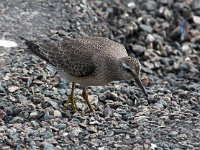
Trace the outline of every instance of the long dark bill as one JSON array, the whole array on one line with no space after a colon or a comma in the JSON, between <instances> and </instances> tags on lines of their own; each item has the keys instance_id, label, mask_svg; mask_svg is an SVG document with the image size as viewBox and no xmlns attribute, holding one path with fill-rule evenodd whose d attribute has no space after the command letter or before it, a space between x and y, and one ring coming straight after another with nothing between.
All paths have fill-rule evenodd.
<instances>
[{"instance_id":1,"label":"long dark bill","mask_svg":"<svg viewBox=\"0 0 200 150\"><path fill-rule=\"evenodd\" d=\"M135 81L137 84L141 89L145 95L147 98L148 96L148 95L145 88L144 87L140 79L138 78L136 78Z\"/></svg>"}]
</instances>

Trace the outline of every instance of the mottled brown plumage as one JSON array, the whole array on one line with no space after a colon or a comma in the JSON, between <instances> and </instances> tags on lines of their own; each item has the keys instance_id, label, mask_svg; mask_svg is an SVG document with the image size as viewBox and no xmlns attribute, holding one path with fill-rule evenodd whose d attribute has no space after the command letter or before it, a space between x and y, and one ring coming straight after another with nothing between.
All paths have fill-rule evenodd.
<instances>
[{"instance_id":1,"label":"mottled brown plumage","mask_svg":"<svg viewBox=\"0 0 200 150\"><path fill-rule=\"evenodd\" d=\"M25 42L28 47L35 53L50 63L57 67L60 71L64 73L67 79L71 82L73 82L73 88L75 82L80 84L85 87L89 86L93 86L104 85L111 81L118 80L129 80L134 79L147 97L147 94L139 78L141 66L139 62L136 58L129 57L124 46L107 38L99 37L87 37L85 38L80 38L67 41L57 46L52 45L48 43L42 43L37 45L30 41L26 40ZM70 100L74 108L72 109L76 109L75 102L71 99L73 99L73 91L70 96ZM84 87L83 98L87 99L86 89ZM93 111L90 104L88 104L90 110ZM86 100L87 103L90 101Z\"/></svg>"}]
</instances>

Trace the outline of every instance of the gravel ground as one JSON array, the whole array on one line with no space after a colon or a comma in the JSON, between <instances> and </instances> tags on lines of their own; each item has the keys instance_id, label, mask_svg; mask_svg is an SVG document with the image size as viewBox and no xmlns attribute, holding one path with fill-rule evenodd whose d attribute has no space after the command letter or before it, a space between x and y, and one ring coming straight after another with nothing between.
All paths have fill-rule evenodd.
<instances>
[{"instance_id":1,"label":"gravel ground","mask_svg":"<svg viewBox=\"0 0 200 150\"><path fill-rule=\"evenodd\" d=\"M200 144L200 43L200 0L153 0L149 1L145 0L136 1L132 0L90 0L86 1L82 0L73 1L69 0L49 1L39 0L30 1L22 0L0 0L0 28L1 38L18 42L18 47L6 48L0 46L0 146L2 150L15 149L42 149L46 150L63 149L96 149L100 150L117 149L129 149L140 150L144 149L189 150L200 150ZM44 61L28 52L24 44L16 37L23 36L36 42L44 40L52 42L59 42L76 37L82 37L89 35L96 35L108 37L123 44L130 55L138 58L142 65L142 77L149 94L149 104L139 88L129 81L112 82L102 87L89 87L88 91L93 105L96 109L96 113L87 113L87 108L81 96L81 87L77 85L75 93L78 106L82 111L73 114L68 106L63 105L70 92L71 84L55 73L54 69Z\"/></svg>"}]
</instances>

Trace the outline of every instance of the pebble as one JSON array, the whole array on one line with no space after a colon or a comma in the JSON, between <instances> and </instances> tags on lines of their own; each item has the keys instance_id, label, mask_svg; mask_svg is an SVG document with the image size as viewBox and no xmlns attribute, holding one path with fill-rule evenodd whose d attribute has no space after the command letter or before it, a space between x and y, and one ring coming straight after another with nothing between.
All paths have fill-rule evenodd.
<instances>
[{"instance_id":1,"label":"pebble","mask_svg":"<svg viewBox=\"0 0 200 150\"><path fill-rule=\"evenodd\" d=\"M195 10L200 10L200 1L198 0L194 0L192 3L192 9Z\"/></svg>"},{"instance_id":2,"label":"pebble","mask_svg":"<svg viewBox=\"0 0 200 150\"><path fill-rule=\"evenodd\" d=\"M8 89L8 91L12 93L20 89L18 86L9 86Z\"/></svg>"},{"instance_id":3,"label":"pebble","mask_svg":"<svg viewBox=\"0 0 200 150\"><path fill-rule=\"evenodd\" d=\"M181 49L182 49L183 52L186 52L190 50L190 49L189 45L185 44L184 44Z\"/></svg>"},{"instance_id":4,"label":"pebble","mask_svg":"<svg viewBox=\"0 0 200 150\"><path fill-rule=\"evenodd\" d=\"M104 110L104 117L108 117L109 118L113 116L113 109L109 108L111 107L106 107Z\"/></svg>"},{"instance_id":5,"label":"pebble","mask_svg":"<svg viewBox=\"0 0 200 150\"><path fill-rule=\"evenodd\" d=\"M62 115L60 111L56 110L54 110L54 117L62 117Z\"/></svg>"},{"instance_id":6,"label":"pebble","mask_svg":"<svg viewBox=\"0 0 200 150\"><path fill-rule=\"evenodd\" d=\"M110 130L108 130L107 132L106 130L105 136L110 137L114 135L114 132Z\"/></svg>"},{"instance_id":7,"label":"pebble","mask_svg":"<svg viewBox=\"0 0 200 150\"><path fill-rule=\"evenodd\" d=\"M31 117L29 118L35 118L38 114L38 112L34 111L35 112L31 112L29 116Z\"/></svg>"},{"instance_id":8,"label":"pebble","mask_svg":"<svg viewBox=\"0 0 200 150\"><path fill-rule=\"evenodd\" d=\"M105 147L103 145L102 147L98 147L98 150L105 150Z\"/></svg>"},{"instance_id":9,"label":"pebble","mask_svg":"<svg viewBox=\"0 0 200 150\"><path fill-rule=\"evenodd\" d=\"M143 4L143 9L148 11L152 11L156 9L157 7L157 3L154 1L148 1L148 2Z\"/></svg>"},{"instance_id":10,"label":"pebble","mask_svg":"<svg viewBox=\"0 0 200 150\"><path fill-rule=\"evenodd\" d=\"M59 129L64 129L68 126L65 124L57 124L55 127Z\"/></svg>"},{"instance_id":11,"label":"pebble","mask_svg":"<svg viewBox=\"0 0 200 150\"><path fill-rule=\"evenodd\" d=\"M46 150L54 150L55 148L52 144L45 142L43 149Z\"/></svg>"},{"instance_id":12,"label":"pebble","mask_svg":"<svg viewBox=\"0 0 200 150\"><path fill-rule=\"evenodd\" d=\"M78 127L73 127L71 132L74 136L78 136L79 134L82 130Z\"/></svg>"},{"instance_id":13,"label":"pebble","mask_svg":"<svg viewBox=\"0 0 200 150\"><path fill-rule=\"evenodd\" d=\"M48 139L52 137L53 135L53 133L49 131L47 131L43 133L42 138L43 139Z\"/></svg>"},{"instance_id":14,"label":"pebble","mask_svg":"<svg viewBox=\"0 0 200 150\"><path fill-rule=\"evenodd\" d=\"M193 19L194 23L198 24L199 26L200 24L200 17L198 16L193 16Z\"/></svg>"},{"instance_id":15,"label":"pebble","mask_svg":"<svg viewBox=\"0 0 200 150\"><path fill-rule=\"evenodd\" d=\"M121 120L122 116L121 114L117 113L113 113L113 115L117 120Z\"/></svg>"},{"instance_id":16,"label":"pebble","mask_svg":"<svg viewBox=\"0 0 200 150\"><path fill-rule=\"evenodd\" d=\"M7 114L4 110L0 109L0 117L1 119L5 118Z\"/></svg>"},{"instance_id":17,"label":"pebble","mask_svg":"<svg viewBox=\"0 0 200 150\"><path fill-rule=\"evenodd\" d=\"M0 92L2 93L6 93L5 88L4 87L0 85Z\"/></svg>"},{"instance_id":18,"label":"pebble","mask_svg":"<svg viewBox=\"0 0 200 150\"><path fill-rule=\"evenodd\" d=\"M140 56L141 55L143 55L145 53L146 49L144 46L138 45L136 44L132 46L132 48L133 52Z\"/></svg>"},{"instance_id":19,"label":"pebble","mask_svg":"<svg viewBox=\"0 0 200 150\"><path fill-rule=\"evenodd\" d=\"M133 9L137 6L136 5L135 2L130 2L126 5L129 7Z\"/></svg>"},{"instance_id":20,"label":"pebble","mask_svg":"<svg viewBox=\"0 0 200 150\"><path fill-rule=\"evenodd\" d=\"M146 40L148 42L153 42L155 39L153 35L152 34L148 34Z\"/></svg>"},{"instance_id":21,"label":"pebble","mask_svg":"<svg viewBox=\"0 0 200 150\"><path fill-rule=\"evenodd\" d=\"M45 113L44 118L44 120L49 120L54 118L55 117L49 114L50 113Z\"/></svg>"},{"instance_id":22,"label":"pebble","mask_svg":"<svg viewBox=\"0 0 200 150\"><path fill-rule=\"evenodd\" d=\"M149 33L152 33L153 29L149 26L144 24L140 24L140 26L139 27L143 30Z\"/></svg>"},{"instance_id":23,"label":"pebble","mask_svg":"<svg viewBox=\"0 0 200 150\"><path fill-rule=\"evenodd\" d=\"M59 107L57 103L53 101L48 99L47 102L53 107L55 108L53 109L59 109Z\"/></svg>"},{"instance_id":24,"label":"pebble","mask_svg":"<svg viewBox=\"0 0 200 150\"><path fill-rule=\"evenodd\" d=\"M105 101L106 100L106 96L105 93L99 93L98 95L98 99L101 101Z\"/></svg>"},{"instance_id":25,"label":"pebble","mask_svg":"<svg viewBox=\"0 0 200 150\"><path fill-rule=\"evenodd\" d=\"M17 117L12 118L12 120L10 120L10 123L23 123L24 122L24 118L19 116L15 116Z\"/></svg>"},{"instance_id":26,"label":"pebble","mask_svg":"<svg viewBox=\"0 0 200 150\"><path fill-rule=\"evenodd\" d=\"M172 131L168 134L172 136L173 136L173 137L178 135L179 134L175 131Z\"/></svg>"}]
</instances>

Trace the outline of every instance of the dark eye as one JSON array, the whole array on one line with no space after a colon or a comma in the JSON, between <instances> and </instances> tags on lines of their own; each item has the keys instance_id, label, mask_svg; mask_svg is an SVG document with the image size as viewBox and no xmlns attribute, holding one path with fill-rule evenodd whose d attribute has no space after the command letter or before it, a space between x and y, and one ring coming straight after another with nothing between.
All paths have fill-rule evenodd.
<instances>
[{"instance_id":1,"label":"dark eye","mask_svg":"<svg viewBox=\"0 0 200 150\"><path fill-rule=\"evenodd\" d=\"M132 73L132 71L128 68L126 68L126 70L128 73Z\"/></svg>"}]
</instances>

